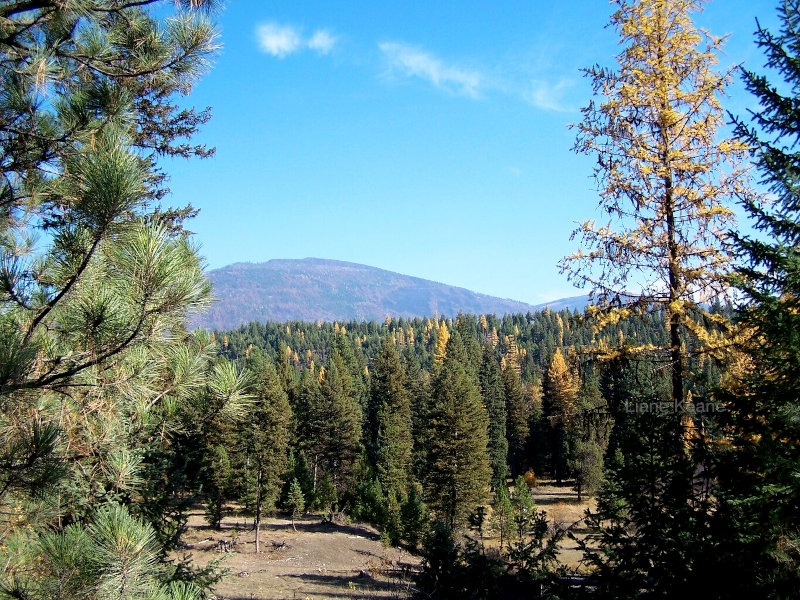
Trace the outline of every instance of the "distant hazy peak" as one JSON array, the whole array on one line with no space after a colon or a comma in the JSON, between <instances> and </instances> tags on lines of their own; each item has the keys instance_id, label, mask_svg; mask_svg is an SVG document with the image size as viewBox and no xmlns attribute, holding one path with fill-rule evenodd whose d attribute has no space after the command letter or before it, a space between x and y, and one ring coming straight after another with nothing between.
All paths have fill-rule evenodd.
<instances>
[{"instance_id":1,"label":"distant hazy peak","mask_svg":"<svg viewBox=\"0 0 800 600\"><path fill-rule=\"evenodd\" d=\"M558 300L536 306L512 300L499 298L444 284L357 263L308 257L303 259L275 259L260 263L236 263L208 272L216 302L208 312L194 319L193 324L212 329L231 329L252 321L314 321L383 320L386 316L407 318L430 316L434 314L456 316L459 312L477 314L497 314L534 312L548 306L554 310L585 307L586 296Z\"/></svg>"}]
</instances>

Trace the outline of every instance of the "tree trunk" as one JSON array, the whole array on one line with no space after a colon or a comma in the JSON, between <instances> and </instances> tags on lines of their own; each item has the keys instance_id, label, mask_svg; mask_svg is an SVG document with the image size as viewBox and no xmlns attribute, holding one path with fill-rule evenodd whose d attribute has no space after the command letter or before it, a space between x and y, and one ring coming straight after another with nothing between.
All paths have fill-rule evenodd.
<instances>
[{"instance_id":1,"label":"tree trunk","mask_svg":"<svg viewBox=\"0 0 800 600\"><path fill-rule=\"evenodd\" d=\"M664 211L666 219L667 248L668 252L669 318L669 333L671 392L674 409L678 421L676 440L679 452L683 451L688 429L692 425L684 404L683 381L683 356L680 333L681 315L678 311L684 308L678 306L683 290L682 272L680 261L680 251L676 233L674 188L669 157L670 139L666 126L662 122L661 129L664 146L663 160L666 171L664 178Z\"/></svg>"},{"instance_id":2,"label":"tree trunk","mask_svg":"<svg viewBox=\"0 0 800 600\"><path fill-rule=\"evenodd\" d=\"M260 528L261 520L262 498L262 469L259 469L257 476L256 503L255 528L255 551L258 555L260 551Z\"/></svg>"}]
</instances>

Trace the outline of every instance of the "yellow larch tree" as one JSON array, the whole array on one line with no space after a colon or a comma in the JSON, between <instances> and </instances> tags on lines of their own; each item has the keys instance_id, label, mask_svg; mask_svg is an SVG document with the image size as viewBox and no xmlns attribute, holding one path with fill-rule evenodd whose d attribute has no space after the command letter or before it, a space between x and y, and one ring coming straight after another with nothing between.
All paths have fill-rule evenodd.
<instances>
[{"instance_id":1,"label":"yellow larch tree","mask_svg":"<svg viewBox=\"0 0 800 600\"><path fill-rule=\"evenodd\" d=\"M446 323L443 319L438 329L434 350L434 367L437 368L442 365L446 356L446 350L447 344L450 338L450 333Z\"/></svg>"},{"instance_id":2,"label":"yellow larch tree","mask_svg":"<svg viewBox=\"0 0 800 600\"><path fill-rule=\"evenodd\" d=\"M557 344L560 347L564 345L564 322L560 314L556 314L557 333L558 337Z\"/></svg>"},{"instance_id":3,"label":"yellow larch tree","mask_svg":"<svg viewBox=\"0 0 800 600\"><path fill-rule=\"evenodd\" d=\"M428 317L425 321L424 331L424 335L423 337L425 344L428 344L431 338L434 327L434 325Z\"/></svg>"},{"instance_id":4,"label":"yellow larch tree","mask_svg":"<svg viewBox=\"0 0 800 600\"><path fill-rule=\"evenodd\" d=\"M585 248L562 260L561 266L577 284L592 289L600 326L623 318L654 311L663 311L668 332L668 346L654 349L668 365L674 406L685 406L684 379L688 353L715 351L725 345L722 335L711 333L725 326L724 319L705 310L708 303L726 295L730 256L726 232L733 223L732 199L750 193L745 162L747 149L742 142L718 135L726 117L719 100L730 80L730 72L716 72L717 53L723 41L695 27L690 17L704 6L704 0L613 0L616 8L610 23L619 33L622 47L616 70L595 66L585 71L599 100L590 102L583 110L583 121L577 125L576 152L596 156L595 176L599 187L600 205L608 219L606 225L586 220L574 233ZM717 328L701 327L701 319L706 323L717 321Z\"/></svg>"},{"instance_id":5,"label":"yellow larch tree","mask_svg":"<svg viewBox=\"0 0 800 600\"><path fill-rule=\"evenodd\" d=\"M569 366L560 349L556 349L547 371L545 379L545 392L552 407L551 423L560 422L568 424L575 414L578 387L576 374Z\"/></svg>"},{"instance_id":6,"label":"yellow larch tree","mask_svg":"<svg viewBox=\"0 0 800 600\"><path fill-rule=\"evenodd\" d=\"M559 481L568 473L568 464L572 421L576 418L577 394L578 388L576 374L567 361L560 349L556 349L545 375L543 382L543 411L549 422L549 427L546 434L547 451L551 458L551 466L554 477Z\"/></svg>"},{"instance_id":7,"label":"yellow larch tree","mask_svg":"<svg viewBox=\"0 0 800 600\"><path fill-rule=\"evenodd\" d=\"M504 368L508 367L514 370L518 377L521 376L521 370L522 356L513 333L505 337L505 342L507 350L501 361L501 366Z\"/></svg>"}]
</instances>

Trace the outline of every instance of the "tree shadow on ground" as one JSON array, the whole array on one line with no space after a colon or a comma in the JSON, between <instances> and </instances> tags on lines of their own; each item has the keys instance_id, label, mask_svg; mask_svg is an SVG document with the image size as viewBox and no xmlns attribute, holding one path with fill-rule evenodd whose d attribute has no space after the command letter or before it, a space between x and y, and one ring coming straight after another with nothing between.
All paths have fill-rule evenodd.
<instances>
[{"instance_id":1,"label":"tree shadow on ground","mask_svg":"<svg viewBox=\"0 0 800 600\"><path fill-rule=\"evenodd\" d=\"M380 535L363 524L341 524L312 517L296 518L294 528L291 522L279 523L263 522L261 528L262 535L272 532L283 531L316 533L343 533L349 535L356 535L372 541L380 540ZM235 531L242 533L254 531L254 525L251 518L242 515L226 514L225 519L217 529L205 523L191 525L196 531L208 532L213 538L213 534L222 535Z\"/></svg>"},{"instance_id":2,"label":"tree shadow on ground","mask_svg":"<svg viewBox=\"0 0 800 600\"><path fill-rule=\"evenodd\" d=\"M544 506L560 504L570 504L581 505L585 504L585 501L578 501L577 498L566 498L561 496L549 497L542 497L534 496L534 503L538 506Z\"/></svg>"},{"instance_id":3,"label":"tree shadow on ground","mask_svg":"<svg viewBox=\"0 0 800 600\"><path fill-rule=\"evenodd\" d=\"M341 533L349 535L354 535L377 542L380 538L379 534L363 526L357 525L332 523L328 521L322 522L318 520L308 521L302 521L296 520L295 525L297 532L321 533ZM294 531L293 527L291 523L271 523L263 527L262 532L287 531Z\"/></svg>"},{"instance_id":4,"label":"tree shadow on ground","mask_svg":"<svg viewBox=\"0 0 800 600\"><path fill-rule=\"evenodd\" d=\"M289 574L283 577L298 579L308 584L327 588L327 590L317 593L312 590L302 590L301 595L310 597L314 596L328 598L336 597L351 598L369 598L384 597L389 598L408 597L408 582L400 581L385 581L376 579L362 571L347 571L336 574L328 573ZM341 589L341 592L331 592L332 588Z\"/></svg>"}]
</instances>

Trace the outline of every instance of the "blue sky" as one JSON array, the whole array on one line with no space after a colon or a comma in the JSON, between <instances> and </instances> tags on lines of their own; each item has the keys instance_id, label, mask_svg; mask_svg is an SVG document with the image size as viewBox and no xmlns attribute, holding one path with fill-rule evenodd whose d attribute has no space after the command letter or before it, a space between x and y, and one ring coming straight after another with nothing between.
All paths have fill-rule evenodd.
<instances>
[{"instance_id":1,"label":"blue sky","mask_svg":"<svg viewBox=\"0 0 800 600\"><path fill-rule=\"evenodd\" d=\"M312 256L358 262L533 304L579 293L558 271L558 260L578 247L568 239L576 221L598 215L591 171L593 160L570 152L575 137L567 125L577 121L592 92L578 70L594 63L611 66L618 48L615 32L605 27L612 9L605 0L565 0L558 6L538 0L522 2L269 2L254 0L229 0L219 19L222 49L187 101L200 108L211 105L214 116L196 140L217 147L214 159L167 162L174 205L190 202L202 211L190 226L210 269L236 262ZM775 1L713 0L695 20L715 35L730 34L720 67L741 63L758 68L763 59L752 41L756 15L764 25L775 26ZM742 114L753 101L735 84L725 107Z\"/></svg>"}]
</instances>

